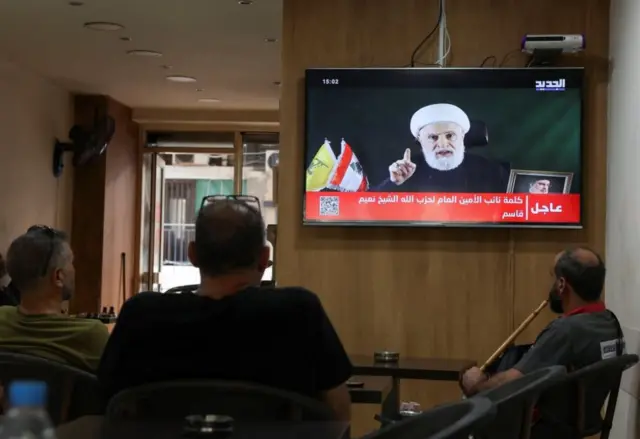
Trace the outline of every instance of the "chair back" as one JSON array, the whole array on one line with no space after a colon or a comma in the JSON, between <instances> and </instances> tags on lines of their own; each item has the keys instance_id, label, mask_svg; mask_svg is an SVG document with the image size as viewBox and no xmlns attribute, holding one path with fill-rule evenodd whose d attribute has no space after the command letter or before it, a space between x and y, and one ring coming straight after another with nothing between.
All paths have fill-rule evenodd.
<instances>
[{"instance_id":1,"label":"chair back","mask_svg":"<svg viewBox=\"0 0 640 439\"><path fill-rule=\"evenodd\" d=\"M178 286L170 289L164 292L166 293L163 294L184 294L195 293L195 292L199 287L198 283L193 285L188 285Z\"/></svg>"},{"instance_id":2,"label":"chair back","mask_svg":"<svg viewBox=\"0 0 640 439\"><path fill-rule=\"evenodd\" d=\"M87 415L98 415L103 414L106 406L97 378L93 375L82 370L57 362L30 355L4 351L0 351L0 382L6 388L10 382L17 380L39 380L47 383L48 389L47 410L55 426Z\"/></svg>"},{"instance_id":3,"label":"chair back","mask_svg":"<svg viewBox=\"0 0 640 439\"><path fill-rule=\"evenodd\" d=\"M541 395L539 403L541 418L540 435L567 438L567 439L588 437L600 433L600 439L608 439L612 425L622 374L627 369L637 363L639 359L638 355L632 354L626 354L597 362L568 374L554 386ZM575 395L576 405L566 405L567 395ZM602 408L608 399L604 419L602 419ZM566 420L573 420L569 425Z\"/></svg>"},{"instance_id":4,"label":"chair back","mask_svg":"<svg viewBox=\"0 0 640 439\"><path fill-rule=\"evenodd\" d=\"M106 415L111 420L182 420L189 415L204 415L213 414L230 416L239 422L280 421L328 421L335 420L335 416L328 406L318 400L294 393L256 384L230 381L194 380L151 383L124 390L115 395L109 402Z\"/></svg>"},{"instance_id":5,"label":"chair back","mask_svg":"<svg viewBox=\"0 0 640 439\"><path fill-rule=\"evenodd\" d=\"M469 435L493 419L496 413L495 407L487 398L477 397L458 402L436 407L421 414L389 425L365 437L367 439L468 439Z\"/></svg>"},{"instance_id":6,"label":"chair back","mask_svg":"<svg viewBox=\"0 0 640 439\"><path fill-rule=\"evenodd\" d=\"M562 366L552 366L526 375L496 388L481 393L477 396L487 398L495 404L497 411L494 421L474 436L475 438L508 439L529 439L534 407L540 395L546 390L566 376L566 369Z\"/></svg>"},{"instance_id":7,"label":"chair back","mask_svg":"<svg viewBox=\"0 0 640 439\"><path fill-rule=\"evenodd\" d=\"M185 285L172 288L164 292L164 294L182 294L195 293L200 286L196 284L194 285ZM261 281L261 287L271 287L275 286L275 281L271 280L267 281Z\"/></svg>"}]
</instances>

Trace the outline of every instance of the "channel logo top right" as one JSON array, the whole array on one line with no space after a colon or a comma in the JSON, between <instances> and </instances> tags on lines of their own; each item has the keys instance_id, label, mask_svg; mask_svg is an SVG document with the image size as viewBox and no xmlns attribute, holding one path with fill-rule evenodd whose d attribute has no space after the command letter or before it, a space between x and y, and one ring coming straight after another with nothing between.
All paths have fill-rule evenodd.
<instances>
[{"instance_id":1,"label":"channel logo top right","mask_svg":"<svg viewBox=\"0 0 640 439\"><path fill-rule=\"evenodd\" d=\"M565 79L557 79L559 80L543 81L535 81L536 91L553 92L558 92L565 91L566 83Z\"/></svg>"}]
</instances>

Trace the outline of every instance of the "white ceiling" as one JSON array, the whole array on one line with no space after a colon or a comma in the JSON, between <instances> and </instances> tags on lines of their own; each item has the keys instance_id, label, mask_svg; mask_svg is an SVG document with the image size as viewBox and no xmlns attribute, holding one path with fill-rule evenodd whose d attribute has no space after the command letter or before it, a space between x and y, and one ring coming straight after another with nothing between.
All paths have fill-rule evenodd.
<instances>
[{"instance_id":1,"label":"white ceiling","mask_svg":"<svg viewBox=\"0 0 640 439\"><path fill-rule=\"evenodd\" d=\"M82 6L71 6L68 0L0 0L0 56L48 77L73 92L106 94L133 108L278 109L279 87L273 83L280 80L280 43L265 43L266 38L280 39L282 0L254 0L252 6L239 5L237 0L84 0ZM123 31L105 32L84 29L84 23L96 21L116 22L126 27ZM172 73L197 77L198 83L182 84L169 82L164 78ZM137 49L153 50L164 53L160 59L127 55L127 51ZM199 98L221 99L219 103L198 103ZM123 41L120 37L129 37L132 41Z\"/></svg>"}]
</instances>

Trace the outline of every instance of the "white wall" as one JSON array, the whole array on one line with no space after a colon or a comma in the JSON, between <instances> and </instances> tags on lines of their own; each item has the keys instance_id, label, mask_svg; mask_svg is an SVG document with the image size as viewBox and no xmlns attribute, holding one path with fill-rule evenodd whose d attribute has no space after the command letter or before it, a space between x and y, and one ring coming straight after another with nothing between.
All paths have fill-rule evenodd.
<instances>
[{"instance_id":1,"label":"white wall","mask_svg":"<svg viewBox=\"0 0 640 439\"><path fill-rule=\"evenodd\" d=\"M607 305L617 314L623 327L629 352L638 353L640 345L640 195L637 184L640 165L640 0L612 0L610 31L610 52L612 72L609 90L609 113L607 151L607 196L606 253L607 273L606 296ZM639 370L635 367L624 374L611 439L640 438L640 417L638 411Z\"/></svg>"},{"instance_id":2,"label":"white wall","mask_svg":"<svg viewBox=\"0 0 640 439\"><path fill-rule=\"evenodd\" d=\"M54 179L52 172L52 157L55 137L65 141L73 120L71 95L43 78L8 62L0 60L0 252L4 254L11 241L33 224L47 224L69 232L71 227L72 186L73 170L69 163L61 179Z\"/></svg>"}]
</instances>

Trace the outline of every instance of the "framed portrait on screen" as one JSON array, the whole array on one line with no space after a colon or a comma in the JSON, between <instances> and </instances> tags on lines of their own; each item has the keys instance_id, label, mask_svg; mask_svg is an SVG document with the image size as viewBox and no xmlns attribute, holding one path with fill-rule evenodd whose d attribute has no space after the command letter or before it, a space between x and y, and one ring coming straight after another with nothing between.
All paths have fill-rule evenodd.
<instances>
[{"instance_id":1,"label":"framed portrait on screen","mask_svg":"<svg viewBox=\"0 0 640 439\"><path fill-rule=\"evenodd\" d=\"M571 186L573 178L573 172L538 171L534 170L529 170L511 169L507 190L507 193L538 194L538 195L551 194L569 194L571 190Z\"/></svg>"}]
</instances>

